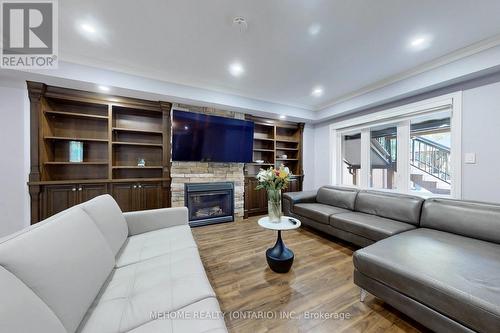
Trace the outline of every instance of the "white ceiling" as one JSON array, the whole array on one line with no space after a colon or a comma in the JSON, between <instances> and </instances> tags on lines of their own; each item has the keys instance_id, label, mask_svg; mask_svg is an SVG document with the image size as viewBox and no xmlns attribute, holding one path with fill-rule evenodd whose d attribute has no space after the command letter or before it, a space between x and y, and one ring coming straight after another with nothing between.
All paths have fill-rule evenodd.
<instances>
[{"instance_id":1,"label":"white ceiling","mask_svg":"<svg viewBox=\"0 0 500 333\"><path fill-rule=\"evenodd\" d=\"M186 85L310 109L320 109L338 100L440 57L500 33L500 1L496 0L334 0L197 0L116 0L112 1L94 0L59 0L59 18L60 58L65 61L119 71ZM411 39L422 34L431 35L434 40L429 48L416 52L409 49L408 44ZM239 60L246 69L244 76L235 79L228 71L229 63ZM84 22L94 25L97 30L96 37L91 40L82 35L78 28ZM231 25L234 16L244 16L248 22L248 30L242 34ZM324 95L318 98L311 96L311 90L318 85L324 86ZM311 36L308 31L313 23L322 27L317 35Z\"/></svg>"}]
</instances>

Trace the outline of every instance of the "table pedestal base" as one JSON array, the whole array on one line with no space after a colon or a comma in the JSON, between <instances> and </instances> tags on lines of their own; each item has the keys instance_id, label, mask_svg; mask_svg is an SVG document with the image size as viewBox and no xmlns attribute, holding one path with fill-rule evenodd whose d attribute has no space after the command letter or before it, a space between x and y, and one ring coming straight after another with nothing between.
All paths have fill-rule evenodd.
<instances>
[{"instance_id":1,"label":"table pedestal base","mask_svg":"<svg viewBox=\"0 0 500 333\"><path fill-rule=\"evenodd\" d=\"M269 248L266 252L266 256L267 262L269 266L274 272L281 273L287 273L290 269L293 263L294 258L294 254L291 250L287 248L282 240L281 235L281 230L278 230L278 237L276 243L273 248Z\"/></svg>"}]
</instances>

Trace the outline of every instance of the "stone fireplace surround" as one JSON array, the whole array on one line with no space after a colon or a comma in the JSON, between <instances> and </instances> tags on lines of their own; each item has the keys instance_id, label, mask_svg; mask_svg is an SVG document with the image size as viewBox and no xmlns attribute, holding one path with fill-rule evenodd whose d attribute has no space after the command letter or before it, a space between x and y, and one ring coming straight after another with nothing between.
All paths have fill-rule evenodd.
<instances>
[{"instance_id":1,"label":"stone fireplace surround","mask_svg":"<svg viewBox=\"0 0 500 333\"><path fill-rule=\"evenodd\" d=\"M172 207L180 207L185 206L184 197L184 191L185 183L225 182L232 182L234 185L234 212L235 220L239 220L243 219L244 213L244 163L228 163L206 162L185 162L173 161L171 168ZM191 106L182 104L174 104L173 109L219 116L237 119L244 119L244 114L211 108Z\"/></svg>"}]
</instances>

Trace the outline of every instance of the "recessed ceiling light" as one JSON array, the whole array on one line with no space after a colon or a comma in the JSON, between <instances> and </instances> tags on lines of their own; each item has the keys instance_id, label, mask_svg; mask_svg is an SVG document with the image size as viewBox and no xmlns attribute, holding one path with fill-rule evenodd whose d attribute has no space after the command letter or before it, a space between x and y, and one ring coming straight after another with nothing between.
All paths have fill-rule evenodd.
<instances>
[{"instance_id":1,"label":"recessed ceiling light","mask_svg":"<svg viewBox=\"0 0 500 333\"><path fill-rule=\"evenodd\" d=\"M321 30L321 25L317 23L313 23L315 24L310 25L308 29L308 31L311 36L315 36L319 34Z\"/></svg>"},{"instance_id":2,"label":"recessed ceiling light","mask_svg":"<svg viewBox=\"0 0 500 333\"><path fill-rule=\"evenodd\" d=\"M110 88L106 86L100 85L99 84L98 89L104 92L109 92L110 90Z\"/></svg>"},{"instance_id":3,"label":"recessed ceiling light","mask_svg":"<svg viewBox=\"0 0 500 333\"><path fill-rule=\"evenodd\" d=\"M88 23L82 23L80 26L80 27L84 32L93 34L96 33L97 30L96 29L94 26Z\"/></svg>"},{"instance_id":4,"label":"recessed ceiling light","mask_svg":"<svg viewBox=\"0 0 500 333\"><path fill-rule=\"evenodd\" d=\"M318 86L319 87L316 87L312 90L311 95L315 97L318 97L322 96L324 92L323 88Z\"/></svg>"},{"instance_id":5,"label":"recessed ceiling light","mask_svg":"<svg viewBox=\"0 0 500 333\"><path fill-rule=\"evenodd\" d=\"M236 77L238 77L244 74L245 70L242 64L238 62L233 62L235 63L230 64L229 69L230 74Z\"/></svg>"},{"instance_id":6,"label":"recessed ceiling light","mask_svg":"<svg viewBox=\"0 0 500 333\"><path fill-rule=\"evenodd\" d=\"M279 118L282 119L286 119L286 115L280 115Z\"/></svg>"},{"instance_id":7,"label":"recessed ceiling light","mask_svg":"<svg viewBox=\"0 0 500 333\"><path fill-rule=\"evenodd\" d=\"M419 51L428 48L430 45L432 40L431 36L425 35L420 35L413 38L409 41L408 45L410 49Z\"/></svg>"}]
</instances>

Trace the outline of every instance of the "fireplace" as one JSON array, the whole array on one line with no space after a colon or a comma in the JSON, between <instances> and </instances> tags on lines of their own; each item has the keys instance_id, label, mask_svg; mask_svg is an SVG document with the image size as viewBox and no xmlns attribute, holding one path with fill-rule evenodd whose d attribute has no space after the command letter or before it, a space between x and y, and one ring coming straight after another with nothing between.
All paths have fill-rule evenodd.
<instances>
[{"instance_id":1,"label":"fireplace","mask_svg":"<svg viewBox=\"0 0 500 333\"><path fill-rule=\"evenodd\" d=\"M230 182L219 182L215 183L185 183L185 204L188 209L189 222L190 226L195 226L234 221L234 185Z\"/></svg>"}]
</instances>

